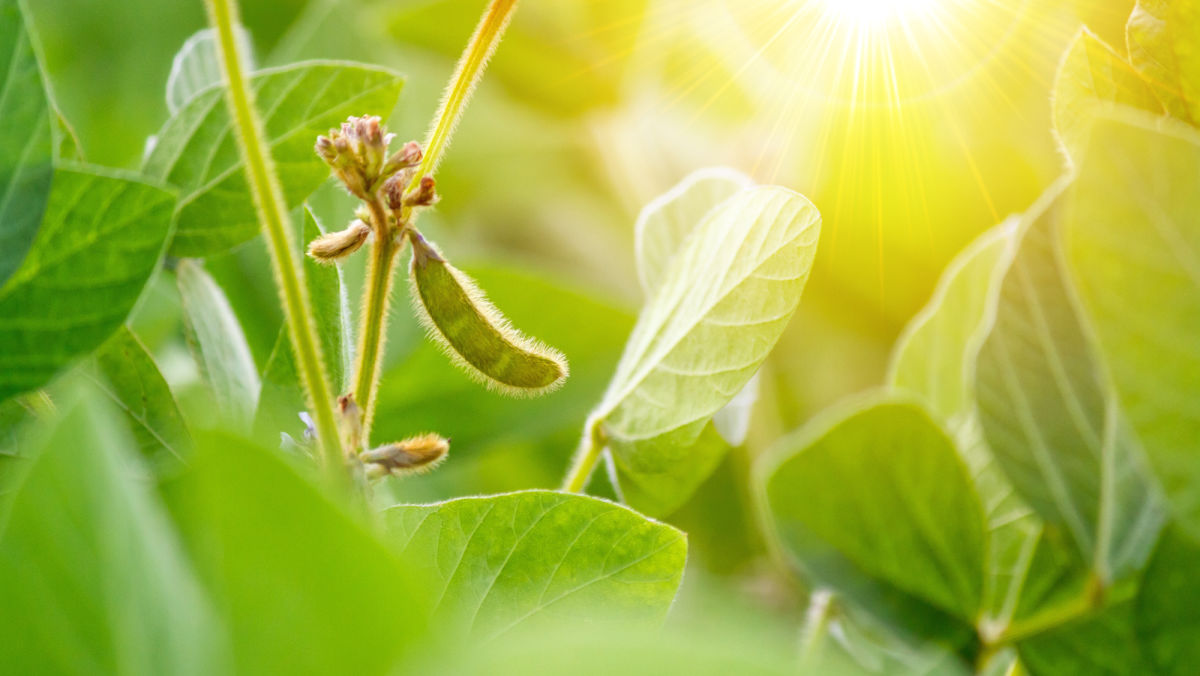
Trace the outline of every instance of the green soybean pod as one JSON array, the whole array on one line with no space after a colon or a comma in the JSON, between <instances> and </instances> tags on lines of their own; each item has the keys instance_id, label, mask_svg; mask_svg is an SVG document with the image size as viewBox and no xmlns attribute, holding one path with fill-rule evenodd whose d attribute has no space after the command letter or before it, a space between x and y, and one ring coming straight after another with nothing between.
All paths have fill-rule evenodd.
<instances>
[{"instance_id":1,"label":"green soybean pod","mask_svg":"<svg viewBox=\"0 0 1200 676\"><path fill-rule=\"evenodd\" d=\"M475 379L493 389L512 396L537 396L559 387L569 374L566 359L560 352L522 334L492 305L471 278L447 262L434 245L412 230L409 234L414 249L410 270L411 295L416 313L431 337L443 347L452 360Z\"/></svg>"}]
</instances>

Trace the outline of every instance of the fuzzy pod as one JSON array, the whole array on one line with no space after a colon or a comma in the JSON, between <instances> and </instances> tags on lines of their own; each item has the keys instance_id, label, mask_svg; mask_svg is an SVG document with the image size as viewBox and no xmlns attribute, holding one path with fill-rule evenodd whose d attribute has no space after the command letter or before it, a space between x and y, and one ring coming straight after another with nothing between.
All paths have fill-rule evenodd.
<instances>
[{"instance_id":1,"label":"fuzzy pod","mask_svg":"<svg viewBox=\"0 0 1200 676\"><path fill-rule=\"evenodd\" d=\"M354 220L346 230L321 235L311 242L308 248L308 255L319 263L328 264L334 263L347 257L361 248L371 233L371 227L361 220Z\"/></svg>"},{"instance_id":2,"label":"fuzzy pod","mask_svg":"<svg viewBox=\"0 0 1200 676\"><path fill-rule=\"evenodd\" d=\"M430 471L435 468L449 455L449 441L439 435L430 433L417 436L382 446L362 453L360 458L364 464L378 466L379 473L396 476Z\"/></svg>"},{"instance_id":3,"label":"fuzzy pod","mask_svg":"<svg viewBox=\"0 0 1200 676\"><path fill-rule=\"evenodd\" d=\"M411 296L416 313L432 339L440 344L455 363L480 382L502 393L514 396L535 396L554 390L564 382L569 373L565 357L559 352L518 332L488 300L472 279L445 260L434 246L414 231L410 238L413 244L413 255L410 267Z\"/></svg>"}]
</instances>

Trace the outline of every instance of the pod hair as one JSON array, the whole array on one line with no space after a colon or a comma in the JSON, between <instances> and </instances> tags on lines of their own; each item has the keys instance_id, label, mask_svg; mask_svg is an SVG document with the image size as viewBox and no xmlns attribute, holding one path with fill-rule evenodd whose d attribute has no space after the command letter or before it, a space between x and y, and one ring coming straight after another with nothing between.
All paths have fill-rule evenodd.
<instances>
[{"instance_id":1,"label":"pod hair","mask_svg":"<svg viewBox=\"0 0 1200 676\"><path fill-rule=\"evenodd\" d=\"M416 314L431 338L441 346L454 363L477 381L504 394L521 397L538 396L558 388L570 374L567 361L560 352L522 334L489 301L472 279L445 260L435 246L415 231L409 232L413 253L410 269L410 294Z\"/></svg>"}]
</instances>

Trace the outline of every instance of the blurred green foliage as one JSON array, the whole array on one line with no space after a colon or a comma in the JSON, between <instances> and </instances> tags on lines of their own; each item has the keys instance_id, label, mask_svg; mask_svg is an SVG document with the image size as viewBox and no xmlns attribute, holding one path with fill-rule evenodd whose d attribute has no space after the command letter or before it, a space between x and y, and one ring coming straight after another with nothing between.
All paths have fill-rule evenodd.
<instances>
[{"instance_id":1,"label":"blurred green foliage","mask_svg":"<svg viewBox=\"0 0 1200 676\"><path fill-rule=\"evenodd\" d=\"M40 242L2 263L16 275L0 285L0 395L21 394L0 403L0 598L13 670L290 673L477 672L613 673L1005 673L1017 660L1033 674L1068 673L1084 663L1115 673L1186 673L1193 654L1196 542L1195 368L1196 136L1186 99L1200 74L1186 57L1153 88L1143 79L1162 48L1191 58L1196 41L1154 28L1200 19L1195 0L1138 2L1132 52L1120 47L1133 2L991 2L934 53L963 75L885 105L802 80L787 49L768 49L782 0L526 0L437 177L442 202L421 223L521 329L564 351L572 379L542 400L504 400L474 384L422 336L398 284L373 435L379 444L431 430L453 439L450 460L434 475L382 482L360 502L311 477L275 283L240 186L219 193L236 207L190 215L191 228L244 226L201 261L162 256L169 193L121 174L61 159L129 170L147 165L150 135L173 128L163 91L175 52L205 22L201 3L188 0L29 0L52 98L32 106L36 135L53 128L58 164ZM804 192L825 218L808 291L764 368L746 443L711 453L716 470L664 524L596 499L538 491L558 485L588 412L603 398L643 301L633 243L637 210L698 167L728 164L757 180ZM353 59L385 69L378 111L353 109L354 91L324 91L322 112L387 113L403 73L405 90L389 122L403 140L419 137L484 0L245 0L242 11L257 63L272 68L307 59ZM275 149L302 169L294 201L314 187L300 229L343 228L356 206L305 150L316 126ZM363 295L362 259L333 274L307 266L326 329ZM788 435L836 399L885 382L909 393L834 412L800 434ZM929 296L952 255L987 231L949 270L940 291L891 356L893 341ZM38 267L63 231L86 245L47 274ZM29 325L84 322L63 344L30 339ZM71 192L116 195L88 222ZM463 646L462 637L479 619L506 639ZM192 150L236 167L231 138ZM286 88L278 119L288 122L311 92ZM1108 111L1112 102L1175 113L1176 121ZM635 628L628 612L667 621L663 630ZM592 492L622 497L601 467ZM344 352L347 335L322 335L328 352ZM1054 183L1070 161L1081 170L1074 184ZM1019 224L995 227L1013 213L1029 213ZM277 454L281 431L298 443ZM221 114L216 91L200 102ZM1157 502L1156 475L1172 511ZM767 465L755 462L781 438ZM463 496L514 492L478 502Z\"/></svg>"}]
</instances>

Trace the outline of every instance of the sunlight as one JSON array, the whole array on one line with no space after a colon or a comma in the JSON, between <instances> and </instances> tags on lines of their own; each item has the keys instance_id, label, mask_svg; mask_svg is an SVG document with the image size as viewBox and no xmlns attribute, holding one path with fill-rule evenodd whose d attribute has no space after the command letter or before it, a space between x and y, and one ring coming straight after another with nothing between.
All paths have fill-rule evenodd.
<instances>
[{"instance_id":1,"label":"sunlight","mask_svg":"<svg viewBox=\"0 0 1200 676\"><path fill-rule=\"evenodd\" d=\"M941 0L820 0L824 11L838 19L866 26L878 26L894 19L905 19L926 14L936 9Z\"/></svg>"}]
</instances>

